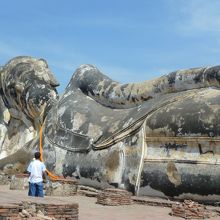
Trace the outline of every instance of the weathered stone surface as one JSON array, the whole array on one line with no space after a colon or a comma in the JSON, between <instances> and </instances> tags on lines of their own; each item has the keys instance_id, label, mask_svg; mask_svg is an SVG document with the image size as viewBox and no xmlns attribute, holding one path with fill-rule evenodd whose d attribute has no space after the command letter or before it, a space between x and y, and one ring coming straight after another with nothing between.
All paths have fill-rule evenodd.
<instances>
[{"instance_id":1,"label":"weathered stone surface","mask_svg":"<svg viewBox=\"0 0 220 220\"><path fill-rule=\"evenodd\" d=\"M76 181L57 181L55 182L51 182L46 186L45 193L46 196L71 196L76 195L77 191L77 187L78 185Z\"/></svg>"},{"instance_id":2,"label":"weathered stone surface","mask_svg":"<svg viewBox=\"0 0 220 220\"><path fill-rule=\"evenodd\" d=\"M13 190L27 190L29 187L28 176L22 175L13 175L11 178L10 185L10 189Z\"/></svg>"},{"instance_id":3,"label":"weathered stone surface","mask_svg":"<svg viewBox=\"0 0 220 220\"><path fill-rule=\"evenodd\" d=\"M8 185L9 184L11 179L10 176L2 172L0 172L0 185Z\"/></svg>"},{"instance_id":4,"label":"weathered stone surface","mask_svg":"<svg viewBox=\"0 0 220 220\"><path fill-rule=\"evenodd\" d=\"M49 69L45 60L41 59L37 59L30 57L16 57L10 61L0 69L0 159L3 158L1 167L4 165L4 172L12 174L24 171L31 156L27 151L23 151L23 147L35 138L37 137L38 132L40 125L46 116L53 103L57 100L58 96L55 87L59 85L58 83ZM13 153L17 153L18 162L9 169L6 168L11 164L10 161L13 157ZM7 161L3 159L7 157Z\"/></svg>"},{"instance_id":5,"label":"weathered stone surface","mask_svg":"<svg viewBox=\"0 0 220 220\"><path fill-rule=\"evenodd\" d=\"M133 83L121 85L104 75L93 65L82 65L75 72L63 95L55 102L57 97L55 87L58 83L52 77L44 61L27 57L14 59L1 68L2 89L0 119L2 137L0 145L2 142L0 168L14 172L24 169L32 152L39 147L37 132L37 128L44 118L43 133L44 157L48 169L59 175L67 176L78 178L81 184L102 188L110 187L110 185L145 195L170 196L181 198L192 198L206 200L219 200L220 196L219 184L220 174L218 167L220 163L220 89L220 66L179 70L153 80L140 83ZM14 75L18 78L16 82L12 80ZM11 170L8 165L9 161L13 165ZM21 76L27 76L24 80ZM23 91L22 96L18 95Z\"/></svg>"}]
</instances>

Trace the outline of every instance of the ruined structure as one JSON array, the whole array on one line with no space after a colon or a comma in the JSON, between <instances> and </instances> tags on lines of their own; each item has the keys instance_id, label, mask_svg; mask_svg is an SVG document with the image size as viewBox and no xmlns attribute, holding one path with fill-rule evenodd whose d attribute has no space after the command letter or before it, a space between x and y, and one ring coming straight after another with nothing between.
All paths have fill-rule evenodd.
<instances>
[{"instance_id":1,"label":"ruined structure","mask_svg":"<svg viewBox=\"0 0 220 220\"><path fill-rule=\"evenodd\" d=\"M58 84L50 72L45 61L26 57L20 57L12 60L1 69L1 123L0 168L8 172L17 166L21 170L27 166L27 161L31 159L33 151L39 148L38 126L43 125L43 138L44 158L48 169L56 174L78 178L81 184L104 188L112 185L119 188L128 190L136 194L145 195L169 196L177 198L189 198L215 201L220 199L220 190L219 186L220 176L219 164L220 160L220 148L219 141L220 129L219 125L220 101L220 66L176 71L151 81L121 85L101 73L94 65L82 65L75 72L63 95L58 100L55 88ZM24 86L17 85L16 76ZM16 130L12 129L16 124Z\"/></svg>"}]
</instances>

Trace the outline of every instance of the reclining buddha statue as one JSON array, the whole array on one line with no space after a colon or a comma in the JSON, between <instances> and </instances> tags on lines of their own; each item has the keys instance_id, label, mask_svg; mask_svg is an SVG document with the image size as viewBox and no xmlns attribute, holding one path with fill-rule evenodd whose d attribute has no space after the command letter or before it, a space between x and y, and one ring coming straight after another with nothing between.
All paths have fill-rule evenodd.
<instances>
[{"instance_id":1,"label":"reclining buddha statue","mask_svg":"<svg viewBox=\"0 0 220 220\"><path fill-rule=\"evenodd\" d=\"M121 84L112 80L103 74L94 65L82 65L76 70L62 95L59 98L56 89L59 84L50 70L45 60L28 57L16 57L0 68L1 85L0 108L0 129L1 133L0 144L0 169L6 173L24 172L32 157L34 151L39 150L39 143L41 138L43 149L43 159L49 171L57 175L77 178L81 184L101 188L112 186L130 191L137 195L154 195L163 197L186 198L214 201L218 201L220 197L220 168L220 66L196 68L176 71L152 80L138 83Z\"/></svg>"}]
</instances>

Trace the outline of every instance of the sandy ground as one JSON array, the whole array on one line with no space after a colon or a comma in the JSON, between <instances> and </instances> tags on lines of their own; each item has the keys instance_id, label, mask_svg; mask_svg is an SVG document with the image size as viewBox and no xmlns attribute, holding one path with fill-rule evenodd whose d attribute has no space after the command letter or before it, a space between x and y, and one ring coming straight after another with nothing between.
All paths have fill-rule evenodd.
<instances>
[{"instance_id":1,"label":"sandy ground","mask_svg":"<svg viewBox=\"0 0 220 220\"><path fill-rule=\"evenodd\" d=\"M0 186L0 204L13 203L29 200L46 202L51 203L79 203L79 219L82 220L173 220L182 219L182 218L170 216L169 214L171 210L170 208L162 207L157 207L144 205L140 205L136 204L124 206L104 206L96 203L96 198L92 198L83 196L61 197L55 197L33 198L27 196L27 191L15 190L9 190L9 186ZM210 220L220 220L220 216L218 217L210 218Z\"/></svg>"}]
</instances>

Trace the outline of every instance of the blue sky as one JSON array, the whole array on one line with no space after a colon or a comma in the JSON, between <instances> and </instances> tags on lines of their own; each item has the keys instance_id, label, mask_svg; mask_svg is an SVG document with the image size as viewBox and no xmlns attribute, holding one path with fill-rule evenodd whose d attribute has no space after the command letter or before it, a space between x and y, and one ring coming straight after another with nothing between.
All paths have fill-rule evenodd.
<instances>
[{"instance_id":1,"label":"blue sky","mask_svg":"<svg viewBox=\"0 0 220 220\"><path fill-rule=\"evenodd\" d=\"M58 91L63 92L76 68L80 65L87 63L96 65L101 71L113 79L122 83L135 82L151 79L178 69L184 69L194 67L214 65L220 64L220 1L216 0L101 0L39 0L35 1L25 0L9 0L0 2L0 65L4 65L12 57L20 55L26 55L45 58L61 85Z\"/></svg>"}]
</instances>

